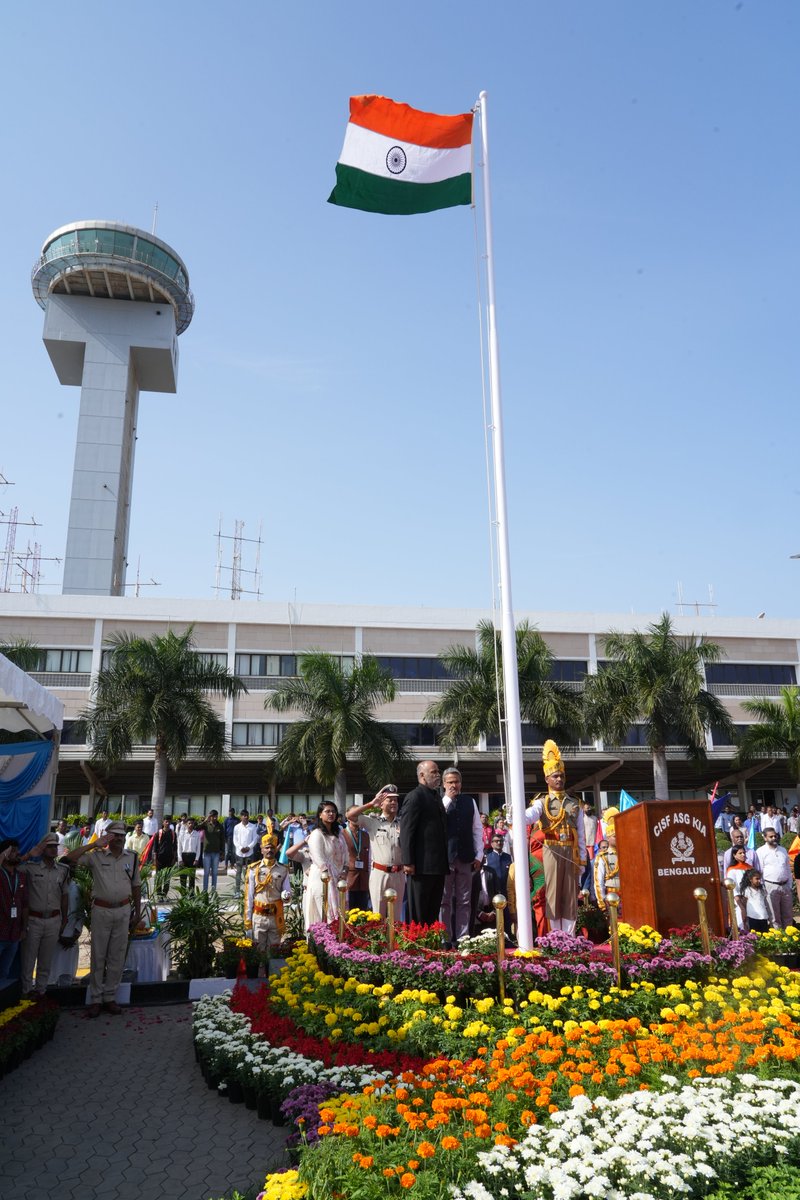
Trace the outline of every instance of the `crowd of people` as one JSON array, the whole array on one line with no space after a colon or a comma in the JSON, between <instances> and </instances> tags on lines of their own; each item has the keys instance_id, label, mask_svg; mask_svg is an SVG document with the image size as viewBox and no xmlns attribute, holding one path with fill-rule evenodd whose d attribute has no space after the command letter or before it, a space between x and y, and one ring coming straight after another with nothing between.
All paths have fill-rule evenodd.
<instances>
[{"instance_id":1,"label":"crowd of people","mask_svg":"<svg viewBox=\"0 0 800 1200\"><path fill-rule=\"evenodd\" d=\"M79 863L92 874L90 1016L119 1011L115 998L130 934L142 917L141 865L148 861L157 872L176 867L181 888L195 889L195 871L202 867L202 891L216 891L221 870L234 874L234 897L241 899L245 927L261 950L281 942L293 878L302 880L303 927L338 916L340 902L387 917L389 888L394 891L396 918L427 925L441 921L445 948L495 924L494 896L506 896L512 938L517 918L512 828L502 814L493 821L464 790L461 771L427 760L417 765L417 786L401 799L395 784L385 784L368 803L352 805L342 814L333 801L323 800L314 817L230 811L223 822L215 809L202 819L165 816L159 825L151 810L130 828L104 810L90 826L62 822L24 855L13 838L0 842L0 979L9 977L18 954L23 993L45 993L58 953L72 950L81 931L81 902L72 869ZM606 809L599 819L591 805L567 793L565 767L557 746L550 740L542 752L546 788L525 810L531 909L536 935L555 930L574 933L581 899L606 910L611 892L624 896L615 838L616 809ZM784 928L793 922L794 889L800 901L800 811L750 807L745 818L725 806L715 826L731 843L719 856L720 879L732 879L740 929ZM780 838L794 833L796 842L787 851Z\"/></svg>"}]
</instances>

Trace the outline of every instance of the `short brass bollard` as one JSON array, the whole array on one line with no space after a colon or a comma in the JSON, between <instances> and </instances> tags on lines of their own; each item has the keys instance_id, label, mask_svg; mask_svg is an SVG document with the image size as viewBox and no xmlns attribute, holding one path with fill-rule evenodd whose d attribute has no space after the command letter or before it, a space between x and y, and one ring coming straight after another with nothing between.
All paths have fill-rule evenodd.
<instances>
[{"instance_id":1,"label":"short brass bollard","mask_svg":"<svg viewBox=\"0 0 800 1200\"><path fill-rule=\"evenodd\" d=\"M493 896L492 902L496 915L498 992L501 1002L505 1000L505 975L504 970L505 948L504 917L504 911L507 905L506 897L501 894Z\"/></svg>"},{"instance_id":2,"label":"short brass bollard","mask_svg":"<svg viewBox=\"0 0 800 1200\"><path fill-rule=\"evenodd\" d=\"M734 895L735 887L734 880L727 878L723 881L723 885L727 892L730 921L730 935L733 940L739 940L740 935L739 930L737 909Z\"/></svg>"},{"instance_id":3,"label":"short brass bollard","mask_svg":"<svg viewBox=\"0 0 800 1200\"><path fill-rule=\"evenodd\" d=\"M338 934L340 943L344 941L346 914L347 916L347 883L344 879L337 882L337 888L339 895L339 923Z\"/></svg>"},{"instance_id":4,"label":"short brass bollard","mask_svg":"<svg viewBox=\"0 0 800 1200\"><path fill-rule=\"evenodd\" d=\"M619 897L616 893L616 890L609 887L607 891L607 901L609 921L609 929L613 962L617 979L617 985L621 987L622 983L622 967L619 937L618 920Z\"/></svg>"},{"instance_id":5,"label":"short brass bollard","mask_svg":"<svg viewBox=\"0 0 800 1200\"><path fill-rule=\"evenodd\" d=\"M388 951L391 952L395 950L395 904L397 897L397 892L392 888L387 888L384 894L387 904Z\"/></svg>"},{"instance_id":6,"label":"short brass bollard","mask_svg":"<svg viewBox=\"0 0 800 1200\"><path fill-rule=\"evenodd\" d=\"M707 891L703 888L699 887L694 890L693 894L698 904L698 911L701 939L703 945L704 953L709 956L711 955L711 946L709 929L706 909Z\"/></svg>"},{"instance_id":7,"label":"short brass bollard","mask_svg":"<svg viewBox=\"0 0 800 1200\"><path fill-rule=\"evenodd\" d=\"M327 925L328 917L328 891L330 883L330 877L325 873L321 874L322 896L322 922Z\"/></svg>"}]
</instances>

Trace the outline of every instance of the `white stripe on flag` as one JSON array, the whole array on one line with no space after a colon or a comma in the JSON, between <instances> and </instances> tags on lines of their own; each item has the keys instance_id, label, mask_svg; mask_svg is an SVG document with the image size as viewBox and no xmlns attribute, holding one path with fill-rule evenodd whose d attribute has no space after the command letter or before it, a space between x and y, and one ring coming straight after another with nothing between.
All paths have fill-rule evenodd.
<instances>
[{"instance_id":1,"label":"white stripe on flag","mask_svg":"<svg viewBox=\"0 0 800 1200\"><path fill-rule=\"evenodd\" d=\"M340 163L377 175L413 183L431 183L443 181L471 171L471 144L456 148L436 149L398 141L354 124L348 123L343 149L339 158ZM390 170L386 160L389 153L394 147L400 147L405 154L406 162L404 168L398 171Z\"/></svg>"}]
</instances>

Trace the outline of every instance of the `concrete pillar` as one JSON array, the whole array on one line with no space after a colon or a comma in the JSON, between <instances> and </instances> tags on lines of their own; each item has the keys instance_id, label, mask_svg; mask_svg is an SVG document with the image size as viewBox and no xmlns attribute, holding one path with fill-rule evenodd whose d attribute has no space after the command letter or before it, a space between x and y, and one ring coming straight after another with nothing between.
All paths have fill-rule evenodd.
<instances>
[{"instance_id":1,"label":"concrete pillar","mask_svg":"<svg viewBox=\"0 0 800 1200\"><path fill-rule=\"evenodd\" d=\"M177 337L174 313L169 304L145 303L56 294L49 296L45 312L44 341L61 383L82 387L62 590L64 594L123 595L124 591L139 390L175 392L177 371Z\"/></svg>"}]
</instances>

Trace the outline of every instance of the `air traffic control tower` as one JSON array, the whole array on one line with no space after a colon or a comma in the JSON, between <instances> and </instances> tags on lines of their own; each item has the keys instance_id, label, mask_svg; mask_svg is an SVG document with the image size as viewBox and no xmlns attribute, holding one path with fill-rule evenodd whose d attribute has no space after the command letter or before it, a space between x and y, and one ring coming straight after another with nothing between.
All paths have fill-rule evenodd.
<instances>
[{"instance_id":1,"label":"air traffic control tower","mask_svg":"<svg viewBox=\"0 0 800 1200\"><path fill-rule=\"evenodd\" d=\"M45 312L43 339L60 383L82 387L62 591L69 595L124 595L139 391L176 392L178 359L177 338L190 324L195 309L186 267L175 251L154 235L124 224L98 220L73 223L56 230L45 242L32 274L33 295Z\"/></svg>"}]
</instances>

